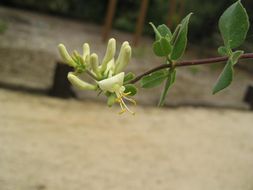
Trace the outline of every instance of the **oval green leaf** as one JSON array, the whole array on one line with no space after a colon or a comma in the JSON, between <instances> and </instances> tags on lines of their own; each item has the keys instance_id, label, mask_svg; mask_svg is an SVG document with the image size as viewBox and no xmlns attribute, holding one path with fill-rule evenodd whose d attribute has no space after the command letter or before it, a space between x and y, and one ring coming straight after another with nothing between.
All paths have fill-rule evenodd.
<instances>
[{"instance_id":1,"label":"oval green leaf","mask_svg":"<svg viewBox=\"0 0 253 190\"><path fill-rule=\"evenodd\" d=\"M130 94L128 95L133 96L137 93L137 88L132 84L127 84L126 86L125 84L125 89L124 93L129 93L130 91Z\"/></svg>"},{"instance_id":2,"label":"oval green leaf","mask_svg":"<svg viewBox=\"0 0 253 190\"><path fill-rule=\"evenodd\" d=\"M172 48L170 43L168 39L164 37L161 38L161 39L153 43L153 50L156 55L160 57L167 56L169 54L170 54Z\"/></svg>"},{"instance_id":3,"label":"oval green leaf","mask_svg":"<svg viewBox=\"0 0 253 190\"><path fill-rule=\"evenodd\" d=\"M162 37L167 37L165 38L171 39L172 35L171 30L164 24L160 25L157 27L157 29ZM158 36L156 34L156 40L159 40Z\"/></svg>"},{"instance_id":4,"label":"oval green leaf","mask_svg":"<svg viewBox=\"0 0 253 190\"><path fill-rule=\"evenodd\" d=\"M155 87L159 85L167 78L168 74L166 71L162 70L163 71L158 71L150 74L150 75L143 77L141 81L141 87L144 88L150 88Z\"/></svg>"},{"instance_id":5,"label":"oval green leaf","mask_svg":"<svg viewBox=\"0 0 253 190\"><path fill-rule=\"evenodd\" d=\"M126 83L130 81L135 78L135 74L131 72L130 72L126 74L124 78L124 83Z\"/></svg>"},{"instance_id":6,"label":"oval green leaf","mask_svg":"<svg viewBox=\"0 0 253 190\"><path fill-rule=\"evenodd\" d=\"M225 46L232 49L237 47L241 45L244 41L246 37L249 27L249 19L246 11L240 1L237 1L237 2L231 5L222 15L219 20L219 29L223 38Z\"/></svg>"},{"instance_id":7,"label":"oval green leaf","mask_svg":"<svg viewBox=\"0 0 253 190\"><path fill-rule=\"evenodd\" d=\"M233 65L235 65L238 61L240 57L244 52L245 51L240 50L236 50L238 51L233 52L230 59L231 59Z\"/></svg>"},{"instance_id":8,"label":"oval green leaf","mask_svg":"<svg viewBox=\"0 0 253 190\"><path fill-rule=\"evenodd\" d=\"M158 106L163 106L165 101L166 96L167 96L169 90L174 83L176 78L176 71L175 69L171 69L168 71L168 75L164 88L160 98Z\"/></svg>"},{"instance_id":9,"label":"oval green leaf","mask_svg":"<svg viewBox=\"0 0 253 190\"><path fill-rule=\"evenodd\" d=\"M175 38L174 44L172 44L173 48L172 50L171 57L172 60L176 60L180 58L184 53L187 43L187 38L188 28L189 20L192 14L193 13L189 13L181 22L181 27L177 27L179 28L178 32L176 29L177 34Z\"/></svg>"},{"instance_id":10,"label":"oval green leaf","mask_svg":"<svg viewBox=\"0 0 253 190\"><path fill-rule=\"evenodd\" d=\"M226 47L224 46L220 46L218 49L218 53L223 56L225 56L229 54L229 53Z\"/></svg>"},{"instance_id":11,"label":"oval green leaf","mask_svg":"<svg viewBox=\"0 0 253 190\"><path fill-rule=\"evenodd\" d=\"M228 60L225 67L224 68L217 81L213 89L213 94L215 94L220 91L229 86L231 83L233 79L233 64L231 60Z\"/></svg>"}]
</instances>

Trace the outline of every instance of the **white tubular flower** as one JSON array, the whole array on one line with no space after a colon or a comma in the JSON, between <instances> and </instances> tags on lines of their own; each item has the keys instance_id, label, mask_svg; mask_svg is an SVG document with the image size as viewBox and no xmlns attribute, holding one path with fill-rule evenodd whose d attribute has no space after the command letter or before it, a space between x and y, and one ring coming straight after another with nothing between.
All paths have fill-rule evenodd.
<instances>
[{"instance_id":1,"label":"white tubular flower","mask_svg":"<svg viewBox=\"0 0 253 190\"><path fill-rule=\"evenodd\" d=\"M86 58L89 54L90 56L90 48L88 43L84 43L83 46L83 59L86 60Z\"/></svg>"},{"instance_id":2,"label":"white tubular flower","mask_svg":"<svg viewBox=\"0 0 253 190\"><path fill-rule=\"evenodd\" d=\"M113 93L115 93L117 98L116 101L120 104L121 108L121 110L120 114L125 113L123 112L128 111L132 114L136 114L128 108L124 101L124 99L136 104L136 102L132 99L131 99L126 96L130 94L128 93L124 93L125 89L124 85L123 87L124 77L125 76L124 72L122 72L118 74L109 78L102 80L97 82L99 86L100 89L106 92L107 91Z\"/></svg>"},{"instance_id":3,"label":"white tubular flower","mask_svg":"<svg viewBox=\"0 0 253 190\"><path fill-rule=\"evenodd\" d=\"M125 79L125 74L123 71L130 61L131 55L131 48L128 42L124 42L122 45L117 59L115 59L116 45L116 40L112 37L108 42L106 52L102 62L98 60L98 55L90 52L90 47L88 43L83 43L83 52L81 56L76 50L70 56L63 44L59 44L58 47L60 53L63 59L66 63L74 68L74 72L69 72L67 78L72 84L80 89L85 90L91 90L98 91L99 95L102 91L108 97L107 102L108 106L112 106L116 102L120 104L121 110L120 114L128 111L133 114L135 113L130 110L127 106L125 102L126 100L136 105L136 102L132 99L127 96L130 95L136 95L137 89L132 85L127 83L128 75ZM93 79L93 84L84 81L77 76L83 72ZM124 87L124 85L124 77L126 83Z\"/></svg>"},{"instance_id":4,"label":"white tubular flower","mask_svg":"<svg viewBox=\"0 0 253 190\"><path fill-rule=\"evenodd\" d=\"M82 57L87 68L90 68L90 48L88 43L84 43L83 46L83 53Z\"/></svg>"},{"instance_id":5,"label":"white tubular flower","mask_svg":"<svg viewBox=\"0 0 253 190\"><path fill-rule=\"evenodd\" d=\"M104 72L106 69L108 62L112 60L114 58L116 50L116 40L113 38L111 38L108 42L107 49L103 60L101 66L101 72Z\"/></svg>"},{"instance_id":6,"label":"white tubular flower","mask_svg":"<svg viewBox=\"0 0 253 190\"><path fill-rule=\"evenodd\" d=\"M97 86L91 84L81 80L82 79L80 79L75 75L71 72L69 72L67 77L68 79L71 83L73 85L79 88L79 89L88 90L96 90L97 88Z\"/></svg>"},{"instance_id":7,"label":"white tubular flower","mask_svg":"<svg viewBox=\"0 0 253 190\"><path fill-rule=\"evenodd\" d=\"M128 42L124 42L122 45L118 58L116 61L115 72L115 74L117 74L123 71L130 61L131 57L131 48Z\"/></svg>"},{"instance_id":8,"label":"white tubular flower","mask_svg":"<svg viewBox=\"0 0 253 190\"><path fill-rule=\"evenodd\" d=\"M62 57L66 63L73 67L77 66L76 65L75 61L74 61L67 51L64 45L63 44L59 44L58 47L58 49Z\"/></svg>"},{"instance_id":9,"label":"white tubular flower","mask_svg":"<svg viewBox=\"0 0 253 190\"><path fill-rule=\"evenodd\" d=\"M98 78L101 78L101 75L99 71L98 62L98 58L97 54L93 53L90 57L90 63L92 70L96 75Z\"/></svg>"},{"instance_id":10,"label":"white tubular flower","mask_svg":"<svg viewBox=\"0 0 253 190\"><path fill-rule=\"evenodd\" d=\"M115 68L115 64L114 57L112 60L108 62L106 69L104 72L105 75L109 77L113 77L112 76L114 73Z\"/></svg>"},{"instance_id":11,"label":"white tubular flower","mask_svg":"<svg viewBox=\"0 0 253 190\"><path fill-rule=\"evenodd\" d=\"M124 75L125 75L124 72L123 72L119 73L119 74L109 78L99 81L98 80L98 84L101 90L105 91L109 91L109 92L113 93L119 89L117 88L123 87Z\"/></svg>"}]
</instances>

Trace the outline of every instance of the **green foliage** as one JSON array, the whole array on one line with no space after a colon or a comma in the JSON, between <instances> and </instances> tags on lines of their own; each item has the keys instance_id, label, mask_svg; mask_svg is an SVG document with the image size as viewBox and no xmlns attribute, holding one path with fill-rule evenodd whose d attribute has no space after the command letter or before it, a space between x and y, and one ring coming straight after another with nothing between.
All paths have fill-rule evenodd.
<instances>
[{"instance_id":1,"label":"green foliage","mask_svg":"<svg viewBox=\"0 0 253 190\"><path fill-rule=\"evenodd\" d=\"M133 79L135 78L135 74L131 72L130 72L126 74L124 78L124 83L128 83L129 82Z\"/></svg>"},{"instance_id":2,"label":"green foliage","mask_svg":"<svg viewBox=\"0 0 253 190\"><path fill-rule=\"evenodd\" d=\"M227 62L225 67L224 68L217 81L213 89L213 94L214 94L222 90L231 84L231 83L233 79L233 64L231 60L227 60L229 61Z\"/></svg>"},{"instance_id":3,"label":"green foliage","mask_svg":"<svg viewBox=\"0 0 253 190\"><path fill-rule=\"evenodd\" d=\"M128 93L129 93L129 96L135 96L133 95L137 94L137 88L132 84L129 84L125 85L125 91L123 92Z\"/></svg>"},{"instance_id":4,"label":"green foliage","mask_svg":"<svg viewBox=\"0 0 253 190\"><path fill-rule=\"evenodd\" d=\"M176 78L176 68L179 66L193 65L211 63L227 60L227 62L216 83L213 88L213 94L214 94L226 88L232 83L234 71L234 67L240 58L251 58L253 54L243 55L244 51L234 49L237 48L243 43L246 38L247 33L249 29L249 19L245 9L239 0L224 11L219 20L219 29L224 42L224 44L218 48L218 53L225 57L211 58L179 62L178 60L184 55L188 39L188 26L192 13L188 14L175 28L174 32L172 33L170 28L163 24L157 27L152 23L150 23L155 34L155 39L153 45L153 50L156 56L164 58L164 63L168 65L159 66L137 77L132 73L127 73L115 71L114 59L108 59L107 68L103 71L104 77L100 77L99 73L103 67L98 67L98 60L93 53L89 59L84 59L84 55L80 56L75 50L72 56L70 56L63 45L59 44L59 49L62 56L71 66L75 67L77 72L68 74L68 79L73 83L87 89L104 92L108 98L108 105L111 106L117 101L122 109L120 113L127 111L134 114L126 105L124 100L130 101L131 103L136 104L134 100L126 96L133 96L137 93L137 89L134 83L141 79L141 88L151 88L156 87L164 83L164 88L161 94L158 106L163 106L169 90L175 82ZM96 84L93 85L81 80L75 75L83 72L88 70L87 75L88 74L95 80ZM130 46L128 44L128 57L124 60L117 61L119 64L128 63L131 56ZM108 74L104 74L107 69L110 73ZM89 71L89 64L91 64L91 71Z\"/></svg>"},{"instance_id":5,"label":"green foliage","mask_svg":"<svg viewBox=\"0 0 253 190\"><path fill-rule=\"evenodd\" d=\"M225 11L221 16L219 20L219 27L224 43L225 46L222 46L218 48L218 53L221 55L225 55L229 57L229 58L213 89L213 94L214 94L224 89L230 85L232 83L234 70L233 68L234 66L238 61L239 57L243 54L243 50L238 50L234 52L231 50L240 46L244 41L246 37L249 27L249 19L247 13L245 9L239 0L233 4L228 8Z\"/></svg>"},{"instance_id":6,"label":"green foliage","mask_svg":"<svg viewBox=\"0 0 253 190\"><path fill-rule=\"evenodd\" d=\"M192 14L193 13L189 13L181 22L181 23L178 28L180 28L179 29L175 31L175 40L172 45L173 45L173 49L171 54L171 58L172 60L176 60L180 58L184 53L187 44L187 40L188 26L189 20Z\"/></svg>"},{"instance_id":7,"label":"green foliage","mask_svg":"<svg viewBox=\"0 0 253 190\"><path fill-rule=\"evenodd\" d=\"M158 36L156 32L156 40L159 40L160 38L160 36L168 39L169 40L171 39L172 35L172 34L169 28L164 24L161 25L160 24L157 28L158 33L159 32ZM155 27L151 22L152 27L155 28Z\"/></svg>"},{"instance_id":8,"label":"green foliage","mask_svg":"<svg viewBox=\"0 0 253 190\"><path fill-rule=\"evenodd\" d=\"M233 52L230 57L233 64L234 65L237 63L240 57L244 52L245 51L240 50L236 50L238 51Z\"/></svg>"},{"instance_id":9,"label":"green foliage","mask_svg":"<svg viewBox=\"0 0 253 190\"><path fill-rule=\"evenodd\" d=\"M156 55L160 57L168 56L167 55L171 53L172 48L168 39L163 37L162 38L158 40L153 43L153 50Z\"/></svg>"},{"instance_id":10,"label":"green foliage","mask_svg":"<svg viewBox=\"0 0 253 190\"><path fill-rule=\"evenodd\" d=\"M156 39L156 40L153 44L153 50L156 55L160 57L168 56L170 53L172 48L170 42L172 34L171 33L170 29L165 25L164 24L157 27L157 28L152 24L154 23L150 23L155 33Z\"/></svg>"},{"instance_id":11,"label":"green foliage","mask_svg":"<svg viewBox=\"0 0 253 190\"><path fill-rule=\"evenodd\" d=\"M157 71L150 74L142 78L141 83L141 87L144 88L151 88L155 87L159 85L167 78L168 74L166 70L159 70L161 71Z\"/></svg>"},{"instance_id":12,"label":"green foliage","mask_svg":"<svg viewBox=\"0 0 253 190\"><path fill-rule=\"evenodd\" d=\"M234 70L233 67L238 61L239 57L243 54L243 51L239 51L241 50L233 52L232 53L224 68L217 81L213 89L213 94L214 94L224 89L230 85L232 83Z\"/></svg>"},{"instance_id":13,"label":"green foliage","mask_svg":"<svg viewBox=\"0 0 253 190\"><path fill-rule=\"evenodd\" d=\"M187 37L189 20L192 14L192 12L185 17L177 27L172 36L171 30L165 25L160 25L156 28L153 24L154 23L150 23L155 33L156 39L154 43L153 44L153 50L156 55L160 57L169 57L170 55L171 60L176 60L180 58L183 54L185 50L187 43Z\"/></svg>"},{"instance_id":14,"label":"green foliage","mask_svg":"<svg viewBox=\"0 0 253 190\"><path fill-rule=\"evenodd\" d=\"M247 13L240 1L237 1L237 2L230 6L222 15L219 20L219 28L224 41L224 43L227 48L232 48L230 49L236 48L241 45L244 41L246 37L249 27L249 21Z\"/></svg>"},{"instance_id":15,"label":"green foliage","mask_svg":"<svg viewBox=\"0 0 253 190\"><path fill-rule=\"evenodd\" d=\"M114 93L111 93L108 95L107 104L110 108L114 103L115 103L117 98L115 94Z\"/></svg>"},{"instance_id":16,"label":"green foliage","mask_svg":"<svg viewBox=\"0 0 253 190\"><path fill-rule=\"evenodd\" d=\"M160 25L156 28L152 23L150 23L155 33L155 41L153 44L153 50L155 54L160 57L166 57L166 63L169 63L171 68L163 71L158 71L142 78L141 83L142 88L149 88L154 87L160 85L166 78L166 82L159 101L159 106L163 105L169 90L174 83L175 82L176 72L173 61L178 60L184 53L187 43L188 26L190 17L191 17L192 13L191 13L186 16L176 28L172 35L170 28L165 25Z\"/></svg>"},{"instance_id":17,"label":"green foliage","mask_svg":"<svg viewBox=\"0 0 253 190\"><path fill-rule=\"evenodd\" d=\"M164 89L161 95L158 106L163 106L165 101L165 99L171 86L174 84L176 77L176 70L174 69L170 69L168 72L168 76L165 84Z\"/></svg>"},{"instance_id":18,"label":"green foliage","mask_svg":"<svg viewBox=\"0 0 253 190\"><path fill-rule=\"evenodd\" d=\"M229 53L228 49L224 46L220 46L218 49L218 53L223 56L225 56L229 54Z\"/></svg>"},{"instance_id":19,"label":"green foliage","mask_svg":"<svg viewBox=\"0 0 253 190\"><path fill-rule=\"evenodd\" d=\"M142 78L141 85L144 88L149 88L154 87L160 85L166 78L166 82L162 93L160 98L159 105L160 107L164 104L168 91L175 82L176 73L175 69L177 65L176 61L182 57L185 51L187 43L187 39L189 20L192 14L192 12L186 16L176 28L172 34L170 29L164 25L160 25L156 28L151 22L151 25L156 35L155 41L153 45L153 51L157 56L166 58L166 63L170 63L170 69L165 69L162 71L158 71ZM223 56L228 56L228 60L213 89L213 94L217 93L230 85L233 79L234 67L240 57L244 52L241 50L233 51L232 49L239 47L244 41L246 37L249 27L249 19L246 11L239 0L228 8L225 11L222 15L219 20L219 27L222 37L224 41L224 45L218 48L218 53Z\"/></svg>"}]
</instances>

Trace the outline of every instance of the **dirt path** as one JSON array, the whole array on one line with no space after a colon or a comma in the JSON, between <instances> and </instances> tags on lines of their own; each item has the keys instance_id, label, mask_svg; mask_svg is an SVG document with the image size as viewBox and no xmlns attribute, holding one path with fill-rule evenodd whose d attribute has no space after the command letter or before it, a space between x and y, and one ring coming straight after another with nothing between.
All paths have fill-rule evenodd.
<instances>
[{"instance_id":1,"label":"dirt path","mask_svg":"<svg viewBox=\"0 0 253 190\"><path fill-rule=\"evenodd\" d=\"M160 190L170 189L174 190L253 190L253 117L252 113L243 111L184 108L176 109L136 108L137 115L133 117L129 115L117 116L117 108L110 109L101 104L86 102L79 102L72 100L67 101L0 90L0 190L96 190L127 190L131 189Z\"/></svg>"}]
</instances>

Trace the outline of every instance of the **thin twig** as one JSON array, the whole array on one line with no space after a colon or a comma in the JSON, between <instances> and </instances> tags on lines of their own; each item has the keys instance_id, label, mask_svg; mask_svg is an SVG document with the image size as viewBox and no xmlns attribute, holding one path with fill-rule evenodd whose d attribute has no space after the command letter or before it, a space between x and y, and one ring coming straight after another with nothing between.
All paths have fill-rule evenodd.
<instances>
[{"instance_id":1,"label":"thin twig","mask_svg":"<svg viewBox=\"0 0 253 190\"><path fill-rule=\"evenodd\" d=\"M228 57L226 56L222 57L218 57L202 59L192 60L187 60L174 63L175 68L176 67L187 66L199 65L206 64L210 64L227 61L228 59ZM152 73L156 71L171 67L171 64L164 64L153 68L153 69L147 71L140 75L136 76L133 80L128 83L133 84L137 82L143 77ZM253 53L247 53L242 55L241 55L239 59L253 59Z\"/></svg>"}]
</instances>

